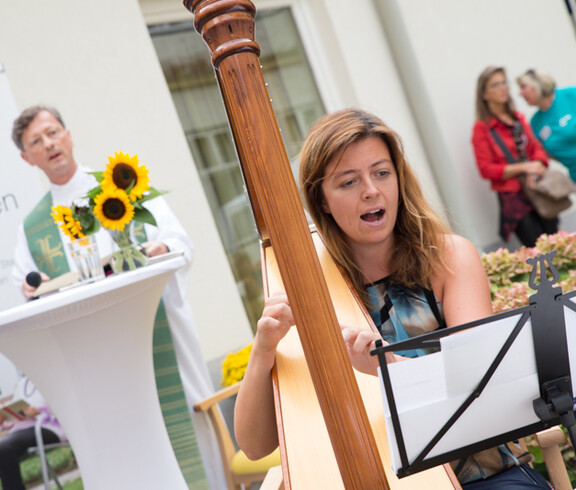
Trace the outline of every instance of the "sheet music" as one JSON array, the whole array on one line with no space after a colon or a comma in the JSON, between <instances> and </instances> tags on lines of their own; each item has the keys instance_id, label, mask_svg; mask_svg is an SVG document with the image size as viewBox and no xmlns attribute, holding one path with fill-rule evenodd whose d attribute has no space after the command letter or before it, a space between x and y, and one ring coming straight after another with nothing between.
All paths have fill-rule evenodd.
<instances>
[{"instance_id":1,"label":"sheet music","mask_svg":"<svg viewBox=\"0 0 576 490\"><path fill-rule=\"evenodd\" d=\"M442 353L444 357L445 375L447 383L447 391L449 397L470 393L477 386L511 333L520 318L520 315L504 319L459 333L445 337L440 340ZM491 383L505 383L525 376L527 372L536 372L535 354L533 346L531 325L529 320L494 374Z\"/></svg>"},{"instance_id":2,"label":"sheet music","mask_svg":"<svg viewBox=\"0 0 576 490\"><path fill-rule=\"evenodd\" d=\"M441 351L427 356L394 363L388 366L409 461L414 460L477 386L520 318L516 315L445 337L441 339ZM512 345L480 397L473 402L429 454L427 458L538 422L538 418L532 408L532 400L539 398L539 386L534 353L531 325L529 320ZM384 393L386 419L394 470L398 470L401 466L398 449L391 421L389 407ZM565 308L567 324L576 321L575 314ZM569 338L569 345L576 347L576 331Z\"/></svg>"}]
</instances>

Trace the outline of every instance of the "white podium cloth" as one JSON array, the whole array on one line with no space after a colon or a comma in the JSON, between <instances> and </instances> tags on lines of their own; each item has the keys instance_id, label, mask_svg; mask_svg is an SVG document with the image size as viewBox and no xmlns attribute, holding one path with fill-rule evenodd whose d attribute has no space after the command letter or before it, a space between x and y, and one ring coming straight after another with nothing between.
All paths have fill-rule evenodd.
<instances>
[{"instance_id":1,"label":"white podium cloth","mask_svg":"<svg viewBox=\"0 0 576 490\"><path fill-rule=\"evenodd\" d=\"M155 313L165 285L175 271L185 263L183 257L176 257L138 269L38 299L0 313L0 350L27 374L43 394L60 421L72 445L79 464L85 490L134 488L156 490L162 488L175 490L188 488L181 473L164 424L155 384L152 351L152 336Z\"/></svg>"}]
</instances>

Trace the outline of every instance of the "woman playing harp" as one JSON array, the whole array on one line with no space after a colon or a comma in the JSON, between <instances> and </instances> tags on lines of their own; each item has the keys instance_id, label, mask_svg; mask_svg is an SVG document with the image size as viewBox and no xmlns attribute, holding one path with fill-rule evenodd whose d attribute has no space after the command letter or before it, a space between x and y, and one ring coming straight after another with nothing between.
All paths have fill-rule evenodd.
<instances>
[{"instance_id":1,"label":"woman playing harp","mask_svg":"<svg viewBox=\"0 0 576 490\"><path fill-rule=\"evenodd\" d=\"M300 155L300 185L309 211L331 254L344 269L378 327L379 333L350 326L342 326L343 337L354 367L363 372L376 375L378 362L369 352L379 337L391 343L447 326L454 326L489 316L492 312L488 281L478 253L469 241L450 232L428 205L417 180L405 158L400 137L375 116L364 111L349 109L330 114L319 120L311 130ZM250 458L257 459L270 453L279 445L273 398L272 373L277 345L294 323L291 309L285 294L279 292L268 299L258 326L247 371L236 403L235 428L238 443ZM487 458L473 458L461 464L458 475L462 483L492 475L479 483L490 483L490 488L524 488L524 486L509 486L509 477L526 478L534 488L550 488L534 486L533 480L540 478L539 485L547 485L528 465L517 466L523 461L513 445L509 445L495 466L486 465ZM388 362L425 353L409 350L400 356L391 356ZM502 477L508 478L501 486L495 480ZM483 452L501 454L499 448Z\"/></svg>"}]
</instances>

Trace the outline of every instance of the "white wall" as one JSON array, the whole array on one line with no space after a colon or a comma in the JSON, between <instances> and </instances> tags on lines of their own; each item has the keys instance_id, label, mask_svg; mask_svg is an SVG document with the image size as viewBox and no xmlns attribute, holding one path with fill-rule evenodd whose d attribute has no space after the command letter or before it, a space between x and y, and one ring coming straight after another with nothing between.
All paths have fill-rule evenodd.
<instances>
[{"instance_id":1,"label":"white wall","mask_svg":"<svg viewBox=\"0 0 576 490\"><path fill-rule=\"evenodd\" d=\"M75 141L75 154L79 163L103 170L107 162L107 155L120 151L138 154L141 162L148 166L153 186L171 191L166 198L195 243L195 258L188 297L193 309L206 361L210 360L243 346L251 341L252 334L201 185L152 44L137 0L101 0L97 2L81 2L74 0L32 1L5 0L0 3L0 59L9 74L15 101L20 110L32 104L43 103L53 105L60 109Z\"/></svg>"},{"instance_id":2,"label":"white wall","mask_svg":"<svg viewBox=\"0 0 576 490\"><path fill-rule=\"evenodd\" d=\"M317 0L295 2L295 10L299 16L301 32L310 61L322 93L330 95L326 100L327 112L350 106L359 107L375 113L400 134L404 142L407 155L417 173L428 198L439 213L444 214L429 162L412 113L384 31L378 17L376 6L372 0L355 0L352 15L350 2L346 0Z\"/></svg>"}]
</instances>

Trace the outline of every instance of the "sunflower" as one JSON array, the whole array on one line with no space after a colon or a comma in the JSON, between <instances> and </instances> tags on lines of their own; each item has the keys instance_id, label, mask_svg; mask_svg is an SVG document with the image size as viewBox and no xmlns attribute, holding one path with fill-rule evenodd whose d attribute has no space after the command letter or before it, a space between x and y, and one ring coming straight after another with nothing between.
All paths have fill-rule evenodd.
<instances>
[{"instance_id":1,"label":"sunflower","mask_svg":"<svg viewBox=\"0 0 576 490\"><path fill-rule=\"evenodd\" d=\"M51 215L56 223L64 233L66 235L72 240L84 237L85 235L82 230L81 222L74 218L71 208L58 205L53 207Z\"/></svg>"},{"instance_id":2,"label":"sunflower","mask_svg":"<svg viewBox=\"0 0 576 490\"><path fill-rule=\"evenodd\" d=\"M115 152L115 157L109 156L109 162L103 174L103 180L101 184L103 190L122 189L129 193L130 200L134 201L141 197L150 187L147 167L138 165L138 155L131 156L122 152Z\"/></svg>"},{"instance_id":3,"label":"sunflower","mask_svg":"<svg viewBox=\"0 0 576 490\"><path fill-rule=\"evenodd\" d=\"M130 201L125 191L120 189L108 189L101 192L94 200L94 213L105 228L112 230L118 230L122 231L126 225L131 221L134 215L134 207Z\"/></svg>"}]
</instances>

